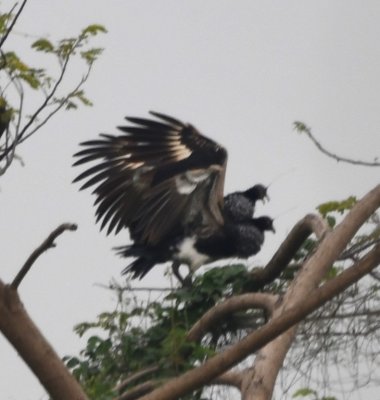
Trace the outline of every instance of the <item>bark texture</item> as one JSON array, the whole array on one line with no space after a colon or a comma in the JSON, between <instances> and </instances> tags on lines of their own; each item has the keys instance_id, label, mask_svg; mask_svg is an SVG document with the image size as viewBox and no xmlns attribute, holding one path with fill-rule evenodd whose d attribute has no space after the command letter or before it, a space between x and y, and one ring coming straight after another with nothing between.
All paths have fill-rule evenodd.
<instances>
[{"instance_id":1,"label":"bark texture","mask_svg":"<svg viewBox=\"0 0 380 400\"><path fill-rule=\"evenodd\" d=\"M59 357L30 318L23 306L16 290L0 281L0 330L24 360L34 374L40 381L53 400L87 400L87 397L78 383L68 371Z\"/></svg>"},{"instance_id":2,"label":"bark texture","mask_svg":"<svg viewBox=\"0 0 380 400\"><path fill-rule=\"evenodd\" d=\"M267 400L271 398L276 378L296 331L296 324L312 312L336 295L340 293L374 268L380 263L380 245L376 246L361 260L332 280L319 287L327 271L344 249L357 231L380 205L380 184L360 201L353 208L342 222L331 232L319 218L312 216L307 216L304 220L286 240L274 257L273 266L275 270L283 268L285 263L290 261L288 249L296 248L295 243L300 242L302 236L308 236L312 230L321 238L321 242L314 254L307 261L287 292L282 302L275 307L272 317L268 323L259 329L253 332L236 344L210 359L202 365L187 372L177 378L171 380L140 399L147 400L176 400L185 394L201 387L225 372L251 354L261 349L256 358L253 368L245 372L241 386L243 400Z\"/></svg>"}]
</instances>

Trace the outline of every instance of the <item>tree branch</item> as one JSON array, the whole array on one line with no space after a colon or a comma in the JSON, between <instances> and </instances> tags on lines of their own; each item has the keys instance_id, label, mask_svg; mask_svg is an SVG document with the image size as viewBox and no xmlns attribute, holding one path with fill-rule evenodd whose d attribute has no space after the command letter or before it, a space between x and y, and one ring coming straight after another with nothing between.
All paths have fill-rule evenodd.
<instances>
[{"instance_id":1,"label":"tree branch","mask_svg":"<svg viewBox=\"0 0 380 400\"><path fill-rule=\"evenodd\" d=\"M150 380L145 382L138 385L124 393L120 396L115 399L116 400L136 400L140 398L144 395L150 392L154 389L159 385L160 381L156 380Z\"/></svg>"},{"instance_id":2,"label":"tree branch","mask_svg":"<svg viewBox=\"0 0 380 400\"><path fill-rule=\"evenodd\" d=\"M88 400L79 384L75 379L68 371L58 355L44 337L30 318L23 306L16 290L12 287L0 281L0 330L20 355L44 387L52 399L69 400Z\"/></svg>"},{"instance_id":3,"label":"tree branch","mask_svg":"<svg viewBox=\"0 0 380 400\"><path fill-rule=\"evenodd\" d=\"M358 160L354 160L352 159L339 156L325 149L320 143L312 134L310 128L300 121L294 122L294 126L297 131L301 133L305 133L314 144L321 152L329 157L334 159L339 162L344 162L356 165L367 166L375 167L380 166L380 162L377 161L376 157L374 161L370 162Z\"/></svg>"},{"instance_id":4,"label":"tree branch","mask_svg":"<svg viewBox=\"0 0 380 400\"><path fill-rule=\"evenodd\" d=\"M72 224L66 223L61 225L52 232L38 248L34 250L16 276L10 286L15 290L17 290L20 284L26 275L29 271L33 264L41 254L50 248L55 247L54 240L66 230L70 230L73 231L77 229L77 224Z\"/></svg>"},{"instance_id":5,"label":"tree branch","mask_svg":"<svg viewBox=\"0 0 380 400\"><path fill-rule=\"evenodd\" d=\"M314 214L308 214L295 225L291 231L272 258L264 268L255 268L250 273L250 278L252 281L249 286L255 291L260 290L267 284L274 281L284 270L297 252L304 241L313 233L317 236L318 239L322 239L323 237L330 229L325 220L318 215Z\"/></svg>"},{"instance_id":6,"label":"tree branch","mask_svg":"<svg viewBox=\"0 0 380 400\"><path fill-rule=\"evenodd\" d=\"M332 231L327 232L316 250L306 262L296 278L289 287L282 302L273 313L273 318L280 316L290 307L300 306L315 288L319 286L331 266L340 255L357 231L380 206L380 184L358 202L351 210L339 225ZM255 359L254 376L245 378L245 389L243 395L245 400L266 400L271 398L276 378L296 333L296 327L294 327L263 348Z\"/></svg>"},{"instance_id":7,"label":"tree branch","mask_svg":"<svg viewBox=\"0 0 380 400\"><path fill-rule=\"evenodd\" d=\"M278 297L268 293L250 293L232 297L216 305L206 312L193 326L187 334L187 339L190 341L200 341L201 339L214 324L228 315L238 311L242 311L254 308L260 308L265 310L269 314L271 314L273 310Z\"/></svg>"},{"instance_id":8,"label":"tree branch","mask_svg":"<svg viewBox=\"0 0 380 400\"><path fill-rule=\"evenodd\" d=\"M335 278L327 282L323 287L316 289L328 268L339 255L352 237L359 228L380 205L380 185L379 185L357 203L343 221L332 233L327 233L318 248L305 265L302 271L303 279L296 278L298 293L292 300L293 290L288 290L287 295L290 299L285 303L286 307L279 307L271 320L266 324L223 352L211 358L202 365L187 372L175 379L170 380L165 384L142 398L144 400L174 400L183 395L199 388L226 371L300 321L307 315L344 290L378 265L380 261L380 245L376 246L361 260ZM247 398L251 399L254 387L245 384L245 390L249 389ZM255 380L254 384L263 385L263 375L259 374L260 383ZM278 369L271 374L270 383L277 375ZM283 356L283 349L280 345L281 352L279 359L282 365ZM274 386L269 386L270 394ZM269 397L255 397L255 399L267 398ZM306 281L306 287L301 286ZM286 346L285 355L288 348Z\"/></svg>"},{"instance_id":9,"label":"tree branch","mask_svg":"<svg viewBox=\"0 0 380 400\"><path fill-rule=\"evenodd\" d=\"M266 324L223 352L211 358L202 365L187 372L177 378L170 380L165 384L147 395L141 398L141 400L175 400L184 395L203 386L213 379L241 361L250 354L256 351L295 324L301 321L305 316L314 311L333 297L341 292L367 274L380 263L380 245L378 245L372 250L361 260L335 278L327 282L320 288L314 289L313 296L307 296L305 300L300 304L292 306L282 314L272 319Z\"/></svg>"},{"instance_id":10,"label":"tree branch","mask_svg":"<svg viewBox=\"0 0 380 400\"><path fill-rule=\"evenodd\" d=\"M0 44L0 50L6 40L13 28L16 22L23 10L23 9L27 2L27 0L24 0L16 14L7 30L2 38L1 37Z\"/></svg>"},{"instance_id":11,"label":"tree branch","mask_svg":"<svg viewBox=\"0 0 380 400\"><path fill-rule=\"evenodd\" d=\"M146 368L135 373L129 375L121 382L116 386L114 390L120 393L125 390L125 388L133 382L144 377L149 374L153 373L159 370L159 366L155 365L154 366L147 368Z\"/></svg>"},{"instance_id":12,"label":"tree branch","mask_svg":"<svg viewBox=\"0 0 380 400\"><path fill-rule=\"evenodd\" d=\"M241 389L242 377L242 373L240 372L228 371L223 374L219 376L212 381L211 381L210 385L219 385L230 386L234 387L239 390Z\"/></svg>"}]
</instances>

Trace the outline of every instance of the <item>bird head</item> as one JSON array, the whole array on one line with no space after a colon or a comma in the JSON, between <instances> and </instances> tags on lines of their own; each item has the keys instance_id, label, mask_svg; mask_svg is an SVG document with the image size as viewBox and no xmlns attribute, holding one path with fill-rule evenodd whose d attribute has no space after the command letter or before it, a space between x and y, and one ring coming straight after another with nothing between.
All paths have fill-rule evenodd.
<instances>
[{"instance_id":1,"label":"bird head","mask_svg":"<svg viewBox=\"0 0 380 400\"><path fill-rule=\"evenodd\" d=\"M267 216L261 216L263 217L253 218L254 225L263 232L266 231L271 231L274 233L275 233L275 229L273 225L273 220L271 217Z\"/></svg>"},{"instance_id":2,"label":"bird head","mask_svg":"<svg viewBox=\"0 0 380 400\"><path fill-rule=\"evenodd\" d=\"M252 187L248 189L244 192L244 195L253 201L261 200L265 203L265 200L269 200L269 197L267 193L267 187L261 184L257 184Z\"/></svg>"}]
</instances>

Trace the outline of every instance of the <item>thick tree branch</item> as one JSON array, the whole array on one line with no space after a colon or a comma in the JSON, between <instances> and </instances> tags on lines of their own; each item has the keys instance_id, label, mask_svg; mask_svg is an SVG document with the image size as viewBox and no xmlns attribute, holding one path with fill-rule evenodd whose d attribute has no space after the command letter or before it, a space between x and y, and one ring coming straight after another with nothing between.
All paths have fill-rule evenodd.
<instances>
[{"instance_id":1,"label":"thick tree branch","mask_svg":"<svg viewBox=\"0 0 380 400\"><path fill-rule=\"evenodd\" d=\"M77 229L77 225L75 224L66 223L61 225L53 231L41 245L36 249L33 252L28 258L23 266L16 276L10 286L15 290L16 290L26 275L29 271L33 264L41 254L50 248L55 247L54 240L66 230L70 230L73 231Z\"/></svg>"},{"instance_id":2,"label":"thick tree branch","mask_svg":"<svg viewBox=\"0 0 380 400\"><path fill-rule=\"evenodd\" d=\"M247 310L253 308L260 308L265 310L270 315L273 310L278 297L268 293L250 293L232 297L216 305L206 312L193 326L187 334L187 339L190 341L200 341L210 328L218 322L218 321L235 312Z\"/></svg>"},{"instance_id":3,"label":"thick tree branch","mask_svg":"<svg viewBox=\"0 0 380 400\"><path fill-rule=\"evenodd\" d=\"M210 385L218 385L229 386L234 387L239 390L241 389L242 379L242 373L240 372L228 371L211 381Z\"/></svg>"},{"instance_id":4,"label":"thick tree branch","mask_svg":"<svg viewBox=\"0 0 380 400\"><path fill-rule=\"evenodd\" d=\"M279 312L266 324L223 352L211 358L202 365L187 372L179 377L168 382L142 398L144 400L173 400L201 387L217 377L300 321L307 315L341 292L377 266L380 261L380 245L376 246L360 261L337 277L327 283L321 288L317 288L325 273L347 244L358 229L380 205L380 184L354 206L342 223L338 225L334 231L325 235L319 247L306 264L302 272L304 277L301 283L298 276L296 280L298 291L292 300L294 289L289 291L289 299L286 303L286 307L278 308ZM277 361L281 364L288 348L280 343L281 353ZM253 393L254 387L244 384L244 388L249 395ZM260 375L261 382L255 381L256 385L262 385L264 376ZM269 381L276 377L279 370L275 370ZM266 389L272 392L273 386L265 385ZM301 284L306 281L308 283L304 289ZM264 397L254 397L259 400Z\"/></svg>"},{"instance_id":5,"label":"thick tree branch","mask_svg":"<svg viewBox=\"0 0 380 400\"><path fill-rule=\"evenodd\" d=\"M51 397L52 399L67 400L87 400L87 397L74 377L70 374L61 360L30 318L22 304L16 290L0 281L0 330L20 355L39 380Z\"/></svg>"},{"instance_id":6,"label":"thick tree branch","mask_svg":"<svg viewBox=\"0 0 380 400\"><path fill-rule=\"evenodd\" d=\"M300 306L315 288L319 286L331 266L339 257L347 245L358 230L377 209L380 205L380 184L354 206L342 222L332 231L325 234L319 246L314 253L306 262L296 278L289 287L282 302L273 313L273 317L280 316L290 307ZM271 398L276 378L296 333L296 327L294 327L261 349L255 361L254 375L245 379L245 386L243 396L244 400L267 400Z\"/></svg>"},{"instance_id":7,"label":"thick tree branch","mask_svg":"<svg viewBox=\"0 0 380 400\"><path fill-rule=\"evenodd\" d=\"M256 351L292 326L301 321L306 316L324 304L333 297L341 292L364 276L380 264L380 245L378 245L372 250L361 260L335 278L327 282L323 287L315 289L302 303L291 307L282 314L270 320L267 324L250 334L239 342L223 352L211 358L199 367L195 368L176 378L169 381L149 394L141 398L141 400L174 400L201 387L244 359L250 354Z\"/></svg>"},{"instance_id":8,"label":"thick tree branch","mask_svg":"<svg viewBox=\"0 0 380 400\"><path fill-rule=\"evenodd\" d=\"M263 268L256 268L251 271L250 276L252 283L250 283L250 287L255 291L263 288L267 284L275 280L284 270L297 252L304 241L313 233L317 236L318 239L322 239L323 237L330 229L325 220L315 214L308 214L295 225L291 231L267 265Z\"/></svg>"}]
</instances>

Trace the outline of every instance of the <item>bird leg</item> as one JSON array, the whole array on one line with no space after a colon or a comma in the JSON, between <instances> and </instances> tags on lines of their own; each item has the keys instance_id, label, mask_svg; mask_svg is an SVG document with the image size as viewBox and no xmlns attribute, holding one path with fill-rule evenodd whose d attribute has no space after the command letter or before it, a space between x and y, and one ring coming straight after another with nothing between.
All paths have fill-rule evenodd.
<instances>
[{"instance_id":1,"label":"bird leg","mask_svg":"<svg viewBox=\"0 0 380 400\"><path fill-rule=\"evenodd\" d=\"M179 271L180 266L181 264L179 261L175 260L172 264L172 270L175 277L176 277L183 287L190 287L192 286L191 273L189 273L184 279L182 276Z\"/></svg>"}]
</instances>

